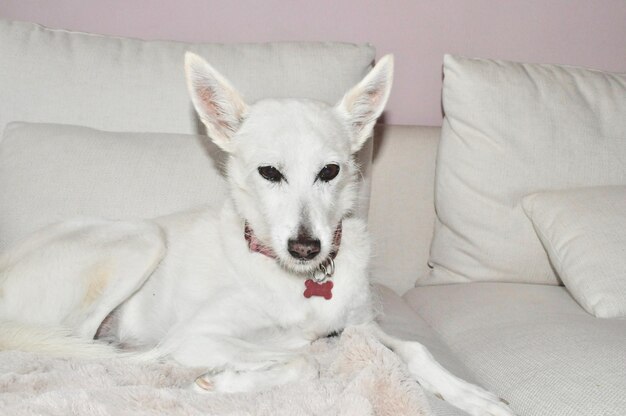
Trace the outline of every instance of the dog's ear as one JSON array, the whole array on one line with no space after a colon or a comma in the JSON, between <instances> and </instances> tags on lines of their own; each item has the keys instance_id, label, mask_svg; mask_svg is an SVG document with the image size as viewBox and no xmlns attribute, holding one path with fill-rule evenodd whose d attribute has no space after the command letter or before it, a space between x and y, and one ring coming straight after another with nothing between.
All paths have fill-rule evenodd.
<instances>
[{"instance_id":1,"label":"dog's ear","mask_svg":"<svg viewBox=\"0 0 626 416\"><path fill-rule=\"evenodd\" d=\"M247 106L241 96L224 77L200 57L188 51L185 56L185 69L188 88L194 106L202 121L206 126L209 137L223 150L227 152L233 151L230 139L240 126L246 114Z\"/></svg>"},{"instance_id":2,"label":"dog's ear","mask_svg":"<svg viewBox=\"0 0 626 416\"><path fill-rule=\"evenodd\" d=\"M375 122L382 112L387 102L391 89L393 77L393 55L386 55L381 59L362 81L345 94L341 101L337 104L336 109L340 115L345 120L352 135L351 140L351 149L353 153L359 150L372 133Z\"/></svg>"}]
</instances>

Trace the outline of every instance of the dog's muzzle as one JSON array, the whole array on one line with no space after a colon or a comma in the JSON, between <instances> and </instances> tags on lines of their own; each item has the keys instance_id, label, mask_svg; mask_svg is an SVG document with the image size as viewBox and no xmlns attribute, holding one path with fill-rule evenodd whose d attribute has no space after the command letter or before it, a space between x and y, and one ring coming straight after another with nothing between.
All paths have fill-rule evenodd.
<instances>
[{"instance_id":1,"label":"dog's muzzle","mask_svg":"<svg viewBox=\"0 0 626 416\"><path fill-rule=\"evenodd\" d=\"M318 268L319 273L315 273L313 278L318 282L322 282L333 275L335 269L334 260L336 257L341 243L342 233L342 222L339 223L334 232L331 252L324 262L322 262ZM321 249L319 240L306 239L298 239L289 241L289 250L292 257L302 260L309 260L315 257ZM250 251L259 253L271 258L275 259L279 258L272 249L264 244L257 238L249 224L246 220L244 228L244 237L248 244Z\"/></svg>"}]
</instances>

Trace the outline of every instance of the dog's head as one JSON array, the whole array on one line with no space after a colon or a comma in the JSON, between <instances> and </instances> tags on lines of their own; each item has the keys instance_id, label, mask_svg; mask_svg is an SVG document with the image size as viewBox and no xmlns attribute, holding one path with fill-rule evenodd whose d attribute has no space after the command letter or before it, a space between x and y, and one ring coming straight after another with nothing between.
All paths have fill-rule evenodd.
<instances>
[{"instance_id":1,"label":"dog's head","mask_svg":"<svg viewBox=\"0 0 626 416\"><path fill-rule=\"evenodd\" d=\"M227 175L234 204L239 214L249 225L258 240L274 254L283 267L299 273L311 272L326 260L335 247L342 220L354 207L357 193L356 184L357 167L353 157L371 135L374 124L384 109L391 89L394 59L390 55L383 57L364 79L354 87L334 106L312 100L294 99L266 99L249 106L226 79L200 57L187 53L185 65L188 85L193 103L213 142L228 154Z\"/></svg>"}]
</instances>

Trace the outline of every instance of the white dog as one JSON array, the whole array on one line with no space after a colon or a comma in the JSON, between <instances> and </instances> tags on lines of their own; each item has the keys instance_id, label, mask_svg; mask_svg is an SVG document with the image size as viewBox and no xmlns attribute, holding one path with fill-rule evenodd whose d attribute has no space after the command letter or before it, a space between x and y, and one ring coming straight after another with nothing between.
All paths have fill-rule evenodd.
<instances>
[{"instance_id":1,"label":"white dog","mask_svg":"<svg viewBox=\"0 0 626 416\"><path fill-rule=\"evenodd\" d=\"M195 381L196 390L234 392L266 388L318 373L315 367L299 348L351 325L368 325L385 345L400 355L419 384L473 415L509 416L513 414L498 397L447 372L420 343L403 341L388 336L376 325L367 270L371 250L364 222L351 216L356 198L358 169L352 157L371 135L374 124L386 104L392 83L393 57L384 57L358 85L351 89L335 107L303 99L262 100L249 106L225 79L198 56L186 54L186 70L191 99L213 142L229 155L226 171L231 196L219 213L206 208L142 222L121 222L81 219L47 227L0 257L0 312L3 348L21 348L85 355L107 354L107 343L92 342L94 337L148 352L144 357L169 357L185 365L206 367L212 370Z\"/></svg>"}]
</instances>

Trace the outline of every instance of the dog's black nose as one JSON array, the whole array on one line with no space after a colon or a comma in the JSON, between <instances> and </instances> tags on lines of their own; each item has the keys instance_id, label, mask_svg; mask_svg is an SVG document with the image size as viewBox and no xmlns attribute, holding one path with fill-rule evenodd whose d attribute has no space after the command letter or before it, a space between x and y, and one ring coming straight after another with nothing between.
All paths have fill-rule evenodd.
<instances>
[{"instance_id":1,"label":"dog's black nose","mask_svg":"<svg viewBox=\"0 0 626 416\"><path fill-rule=\"evenodd\" d=\"M305 239L304 236L299 235L297 239L290 239L288 242L288 250L292 257L299 260L310 260L314 258L319 254L321 246L320 241L321 240L309 238L308 235Z\"/></svg>"}]
</instances>

